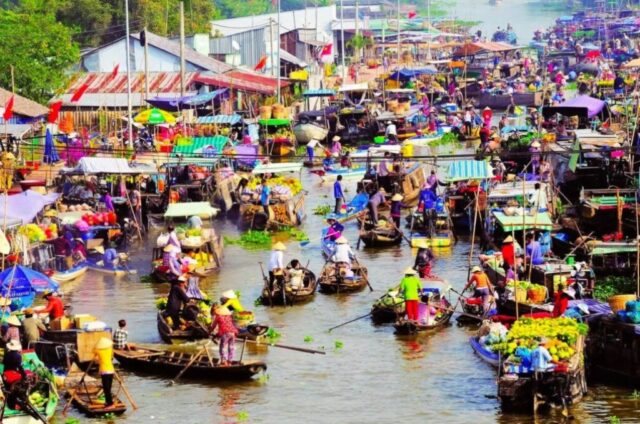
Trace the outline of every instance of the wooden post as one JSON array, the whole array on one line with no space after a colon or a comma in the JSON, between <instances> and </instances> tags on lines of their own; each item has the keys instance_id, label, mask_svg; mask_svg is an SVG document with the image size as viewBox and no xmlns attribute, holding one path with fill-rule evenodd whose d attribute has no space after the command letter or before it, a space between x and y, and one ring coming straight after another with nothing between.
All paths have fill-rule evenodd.
<instances>
[{"instance_id":1,"label":"wooden post","mask_svg":"<svg viewBox=\"0 0 640 424\"><path fill-rule=\"evenodd\" d=\"M185 42L184 13L184 1L181 1L180 4L180 88L181 96L185 96L185 58L184 56Z\"/></svg>"}]
</instances>

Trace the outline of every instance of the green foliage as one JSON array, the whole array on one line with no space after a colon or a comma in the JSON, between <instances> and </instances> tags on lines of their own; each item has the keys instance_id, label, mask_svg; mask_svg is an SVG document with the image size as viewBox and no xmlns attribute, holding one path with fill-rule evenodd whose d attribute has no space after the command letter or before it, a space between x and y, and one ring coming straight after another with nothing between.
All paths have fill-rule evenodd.
<instances>
[{"instance_id":1,"label":"green foliage","mask_svg":"<svg viewBox=\"0 0 640 424\"><path fill-rule=\"evenodd\" d=\"M619 294L628 294L635 293L636 289L636 284L635 280L629 277L619 276L608 276L602 279L598 279L595 285L594 292L594 297L599 300L605 302L612 296Z\"/></svg>"},{"instance_id":2,"label":"green foliage","mask_svg":"<svg viewBox=\"0 0 640 424\"><path fill-rule=\"evenodd\" d=\"M272 327L270 327L266 333L265 336L268 342L272 344L276 343L281 337L281 334Z\"/></svg>"},{"instance_id":3,"label":"green foliage","mask_svg":"<svg viewBox=\"0 0 640 424\"><path fill-rule=\"evenodd\" d=\"M41 103L46 103L55 91L65 86L68 78L65 73L71 65L76 64L79 57L79 48L72 42L70 29L57 22L52 14L38 13L23 13L11 10L0 10L0 71L0 86L11 87L11 75L9 71L11 64L14 68L15 82L17 93Z\"/></svg>"},{"instance_id":4,"label":"green foliage","mask_svg":"<svg viewBox=\"0 0 640 424\"><path fill-rule=\"evenodd\" d=\"M224 237L225 243L230 244L236 244L246 248L265 249L270 248L272 242L271 237L268 233L263 231L258 231L250 230L240 236L240 238L234 239L228 237Z\"/></svg>"},{"instance_id":5,"label":"green foliage","mask_svg":"<svg viewBox=\"0 0 640 424\"><path fill-rule=\"evenodd\" d=\"M228 18L233 17L238 17L263 14L271 11L272 5L270 1L266 0L249 0L245 1L221 0L215 0L215 4L219 11L222 17Z\"/></svg>"},{"instance_id":6,"label":"green foliage","mask_svg":"<svg viewBox=\"0 0 640 424\"><path fill-rule=\"evenodd\" d=\"M319 205L313 209L313 214L323 216L329 214L332 210L333 209L331 205L325 205Z\"/></svg>"},{"instance_id":7,"label":"green foliage","mask_svg":"<svg viewBox=\"0 0 640 424\"><path fill-rule=\"evenodd\" d=\"M620 418L619 418L616 416L609 416L608 419L610 424L620 424L621 422Z\"/></svg>"}]
</instances>

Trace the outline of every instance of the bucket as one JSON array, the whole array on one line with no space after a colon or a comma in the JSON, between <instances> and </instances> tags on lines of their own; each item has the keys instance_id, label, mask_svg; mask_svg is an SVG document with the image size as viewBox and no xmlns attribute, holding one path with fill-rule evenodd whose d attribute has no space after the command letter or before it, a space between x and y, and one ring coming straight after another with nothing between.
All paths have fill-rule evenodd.
<instances>
[{"instance_id":1,"label":"bucket","mask_svg":"<svg viewBox=\"0 0 640 424\"><path fill-rule=\"evenodd\" d=\"M386 136L378 136L374 137L374 143L377 144L384 144L386 140L385 137Z\"/></svg>"},{"instance_id":2,"label":"bucket","mask_svg":"<svg viewBox=\"0 0 640 424\"><path fill-rule=\"evenodd\" d=\"M575 263L575 256L573 255L568 255L566 259L566 264L569 265L574 265Z\"/></svg>"},{"instance_id":3,"label":"bucket","mask_svg":"<svg viewBox=\"0 0 640 424\"><path fill-rule=\"evenodd\" d=\"M625 310L626 304L627 302L636 300L636 296L632 294L626 294L622 295L616 295L609 298L608 302L614 314L621 310Z\"/></svg>"},{"instance_id":4,"label":"bucket","mask_svg":"<svg viewBox=\"0 0 640 424\"><path fill-rule=\"evenodd\" d=\"M267 120L267 119L271 119L272 115L272 107L270 106L262 106L259 108L260 114L260 119Z\"/></svg>"}]
</instances>

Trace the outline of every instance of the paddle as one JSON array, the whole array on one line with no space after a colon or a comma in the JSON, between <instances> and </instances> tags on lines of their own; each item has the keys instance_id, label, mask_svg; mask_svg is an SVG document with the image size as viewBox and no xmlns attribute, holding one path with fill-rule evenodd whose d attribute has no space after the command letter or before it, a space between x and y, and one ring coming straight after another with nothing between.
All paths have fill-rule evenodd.
<instances>
[{"instance_id":1,"label":"paddle","mask_svg":"<svg viewBox=\"0 0 640 424\"><path fill-rule=\"evenodd\" d=\"M375 291L374 290L369 282L367 272L363 267L360 267L362 275L362 278L364 278L367 285L371 292ZM360 264L358 260L354 254L354 262L356 262L359 266Z\"/></svg>"},{"instance_id":2,"label":"paddle","mask_svg":"<svg viewBox=\"0 0 640 424\"><path fill-rule=\"evenodd\" d=\"M373 313L371 310L371 312L356 318L340 324L329 329L328 328L328 332L330 332L335 329L341 327L359 320L367 317L371 315Z\"/></svg>"},{"instance_id":3,"label":"paddle","mask_svg":"<svg viewBox=\"0 0 640 424\"><path fill-rule=\"evenodd\" d=\"M173 380L170 380L170 384L173 385L196 361L197 360L205 353L208 348L208 342L204 344L202 349L192 357L192 358Z\"/></svg>"},{"instance_id":4,"label":"paddle","mask_svg":"<svg viewBox=\"0 0 640 424\"><path fill-rule=\"evenodd\" d=\"M136 403L130 393L119 373L116 370L114 374L116 376L115 377L118 381L124 393L134 410L135 410L139 409Z\"/></svg>"},{"instance_id":5,"label":"paddle","mask_svg":"<svg viewBox=\"0 0 640 424\"><path fill-rule=\"evenodd\" d=\"M243 342L252 343L256 345L260 345L276 347L291 350L297 351L305 353L316 354L320 354L325 355L326 351L304 348L295 346L279 344L280 343L260 343L262 342L246 339L236 339L236 342Z\"/></svg>"},{"instance_id":6,"label":"paddle","mask_svg":"<svg viewBox=\"0 0 640 424\"><path fill-rule=\"evenodd\" d=\"M270 305L272 308L273 304L273 296L269 286L270 281L267 278L264 272L263 266L263 262L258 262L260 267L263 278L263 280L269 294L269 299Z\"/></svg>"},{"instance_id":7,"label":"paddle","mask_svg":"<svg viewBox=\"0 0 640 424\"><path fill-rule=\"evenodd\" d=\"M393 220L391 219L389 222L401 235L404 239L409 245L411 248L411 240L407 237L404 234L397 226Z\"/></svg>"}]
</instances>

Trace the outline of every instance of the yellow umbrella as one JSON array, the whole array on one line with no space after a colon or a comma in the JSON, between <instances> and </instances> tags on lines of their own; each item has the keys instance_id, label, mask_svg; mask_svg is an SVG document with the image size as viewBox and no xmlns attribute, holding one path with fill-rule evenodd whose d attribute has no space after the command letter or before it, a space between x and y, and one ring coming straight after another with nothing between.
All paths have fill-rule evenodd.
<instances>
[{"instance_id":1,"label":"yellow umbrella","mask_svg":"<svg viewBox=\"0 0 640 424\"><path fill-rule=\"evenodd\" d=\"M141 112L135 116L134 121L138 123L145 124L172 124L176 122L176 118L170 113L156 108L152 108Z\"/></svg>"}]
</instances>

